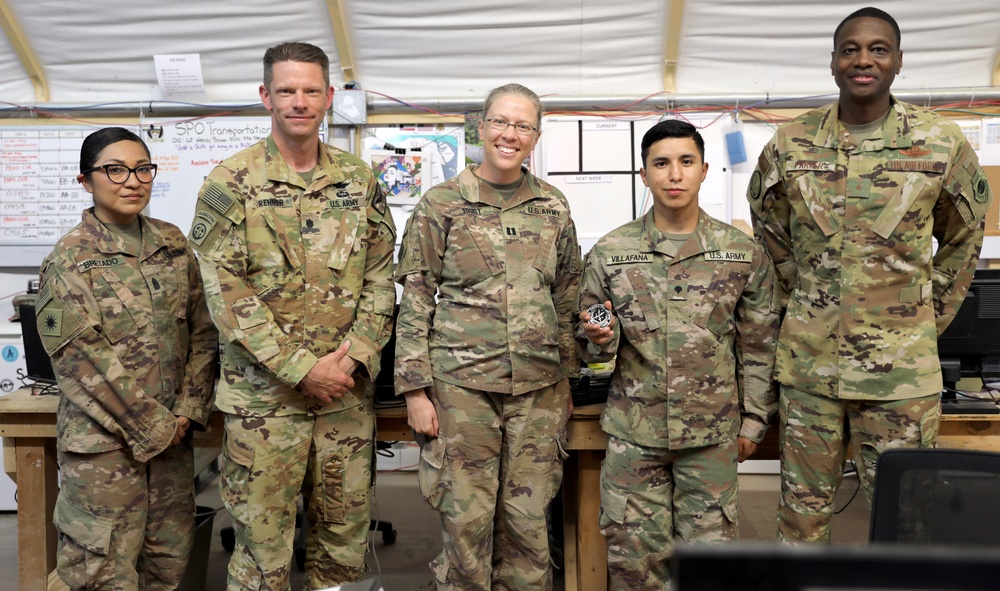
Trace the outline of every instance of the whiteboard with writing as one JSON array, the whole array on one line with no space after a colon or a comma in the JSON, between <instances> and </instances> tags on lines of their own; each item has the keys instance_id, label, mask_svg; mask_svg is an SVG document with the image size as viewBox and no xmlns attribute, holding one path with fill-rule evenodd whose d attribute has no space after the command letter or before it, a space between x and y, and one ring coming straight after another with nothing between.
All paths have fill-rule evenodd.
<instances>
[{"instance_id":1,"label":"whiteboard with writing","mask_svg":"<svg viewBox=\"0 0 1000 591\"><path fill-rule=\"evenodd\" d=\"M81 211L91 203L90 197L78 182L80 148L83 138L90 131L77 125L71 128L50 127L16 127L0 129L0 245L22 246L29 245L53 246L60 237L79 223Z\"/></svg>"},{"instance_id":2,"label":"whiteboard with writing","mask_svg":"<svg viewBox=\"0 0 1000 591\"><path fill-rule=\"evenodd\" d=\"M159 166L148 211L150 216L176 225L186 234L190 229L198 194L205 178L216 165L239 151L252 145L269 134L271 130L270 116L237 118L210 118L184 122L144 119L141 126L141 133L151 152L152 161Z\"/></svg>"}]
</instances>

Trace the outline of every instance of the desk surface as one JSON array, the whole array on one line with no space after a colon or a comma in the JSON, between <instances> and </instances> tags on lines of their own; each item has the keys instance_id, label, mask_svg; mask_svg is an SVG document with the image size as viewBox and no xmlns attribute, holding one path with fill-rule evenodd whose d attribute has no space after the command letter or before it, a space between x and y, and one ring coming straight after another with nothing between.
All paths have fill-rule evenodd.
<instances>
[{"instance_id":1,"label":"desk surface","mask_svg":"<svg viewBox=\"0 0 1000 591\"><path fill-rule=\"evenodd\" d=\"M17 475L20 490L18 520L19 575L21 591L46 591L46 577L55 566L55 533L50 521L56 495L55 414L58 404L58 395L32 396L30 390L22 389L0 397L0 435L14 445L4 446L5 471ZM606 587L606 549L598 527L600 466L608 440L598 424L603 404L576 407L568 426L568 448L571 452L564 471L564 543L566 588L590 591L603 591ZM979 449L1000 451L1000 415L944 415L938 440L941 447ZM406 423L406 408L402 406L376 409L379 439L392 441L412 439ZM210 433L196 433L195 445L208 451L221 445L222 413L216 412L212 416ZM755 456L775 457L762 444ZM776 429L772 428L767 435L775 441L774 449L776 454Z\"/></svg>"},{"instance_id":2,"label":"desk surface","mask_svg":"<svg viewBox=\"0 0 1000 591\"><path fill-rule=\"evenodd\" d=\"M50 521L57 491L55 447L57 395L32 396L30 389L22 389L0 397L0 437L7 438L4 450L4 468L19 484L18 537L19 585L20 591L47 591L46 580L55 567L55 532ZM590 405L575 408L568 429L570 456L565 469L566 478L564 520L566 588L584 591L603 591L606 587L606 551L597 523L599 504L599 468L607 440L600 428L599 418L604 405ZM398 406L376 408L378 439L390 441L411 440L411 434L406 422L405 403ZM196 459L200 450L205 457L215 457L221 444L223 412L214 412L208 433L195 432Z\"/></svg>"}]
</instances>

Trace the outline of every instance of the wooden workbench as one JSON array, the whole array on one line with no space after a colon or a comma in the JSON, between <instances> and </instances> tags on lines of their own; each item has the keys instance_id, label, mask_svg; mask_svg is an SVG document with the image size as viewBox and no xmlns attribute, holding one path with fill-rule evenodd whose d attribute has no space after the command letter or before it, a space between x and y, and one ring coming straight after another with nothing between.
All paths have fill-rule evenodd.
<instances>
[{"instance_id":1,"label":"wooden workbench","mask_svg":"<svg viewBox=\"0 0 1000 591\"><path fill-rule=\"evenodd\" d=\"M51 520L57 493L57 479L55 414L58 403L58 395L33 396L27 388L0 397L0 437L4 437L4 470L18 484L18 567L20 591L47 591L49 574L55 569L56 532ZM597 591L606 589L606 560L604 540L598 529L599 503L599 473L607 438L601 430L598 421L602 405L593 405L576 409L568 427L569 457L565 468L564 519L566 570L566 589ZM223 429L221 413L213 413L210 432L194 434L196 473L219 454ZM376 409L379 440L400 441L412 439L406 420L405 407Z\"/></svg>"},{"instance_id":2,"label":"wooden workbench","mask_svg":"<svg viewBox=\"0 0 1000 591\"><path fill-rule=\"evenodd\" d=\"M56 534L51 519L57 492L55 437L55 414L58 396L31 396L29 390L19 390L0 398L0 437L4 437L4 469L18 483L18 558L20 591L47 591L47 578L55 567ZM600 466L605 453L607 438L600 428L599 419L603 404L575 408L568 426L568 459L565 464L563 489L564 523L565 587L567 591L605 591L607 587L606 547L598 526L600 499ZM943 415L938 443L940 447L1000 451L1000 415ZM411 440L404 407L377 410L378 438L387 441ZM214 413L209 433L195 433L196 467L203 466L218 455L223 431L221 413ZM771 429L753 459L777 459L776 429Z\"/></svg>"}]
</instances>

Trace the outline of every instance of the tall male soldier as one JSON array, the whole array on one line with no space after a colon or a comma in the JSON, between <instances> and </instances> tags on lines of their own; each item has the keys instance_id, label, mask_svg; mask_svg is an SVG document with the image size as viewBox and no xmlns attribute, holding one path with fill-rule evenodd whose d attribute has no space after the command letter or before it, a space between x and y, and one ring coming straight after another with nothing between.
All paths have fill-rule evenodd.
<instances>
[{"instance_id":1,"label":"tall male soldier","mask_svg":"<svg viewBox=\"0 0 1000 591\"><path fill-rule=\"evenodd\" d=\"M610 437L601 476L601 529L607 540L609 569L614 590L660 590L668 588L668 563L674 540L723 541L737 536L737 463L753 454L776 410L776 394L771 387L778 316L774 304L774 274L765 250L748 235L707 215L699 206L699 190L708 170L702 137L690 123L672 120L655 124L642 138L642 178L655 199L650 213L603 236L588 255L581 292L581 311L577 334L585 361L605 361L618 356L601 425ZM588 308L596 303L615 313L606 328L594 323Z\"/></svg>"},{"instance_id":2,"label":"tall male soldier","mask_svg":"<svg viewBox=\"0 0 1000 591\"><path fill-rule=\"evenodd\" d=\"M932 112L895 100L889 89L902 64L899 27L890 14L868 7L849 15L836 29L830 70L840 90L839 101L809 112L780 128L763 150L747 191L756 236L765 243L776 267L785 311L778 344L775 376L780 383L782 495L778 517L780 538L789 541L828 542L833 497L840 484L848 445L870 504L877 455L889 447L933 447L938 433L942 381L935 340L949 324L963 300L978 259L991 191L972 149L957 126Z\"/></svg>"},{"instance_id":3,"label":"tall male soldier","mask_svg":"<svg viewBox=\"0 0 1000 591\"><path fill-rule=\"evenodd\" d=\"M221 494L234 523L237 544L229 566L229 589L288 589L297 498L305 479L309 501L305 589L319 589L363 578L372 471L374 426L373 381L379 370L380 351L390 335L395 293L391 278L395 229L384 198L369 168L356 157L321 143L317 134L332 100L328 58L321 49L305 43L284 43L266 50L260 97L272 116L272 134L214 168L201 189L190 238L199 254L209 307L224 344L217 406L226 413Z\"/></svg>"}]
</instances>

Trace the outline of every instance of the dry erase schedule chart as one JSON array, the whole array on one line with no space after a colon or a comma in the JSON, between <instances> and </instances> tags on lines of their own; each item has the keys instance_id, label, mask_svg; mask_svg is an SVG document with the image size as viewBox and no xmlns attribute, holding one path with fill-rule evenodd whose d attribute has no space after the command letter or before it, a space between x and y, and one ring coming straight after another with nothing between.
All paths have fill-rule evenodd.
<instances>
[{"instance_id":1,"label":"dry erase schedule chart","mask_svg":"<svg viewBox=\"0 0 1000 591\"><path fill-rule=\"evenodd\" d=\"M76 179L79 169L80 146L88 131L84 129L8 129L0 129L0 245L28 245L51 246L64 234L80 222L82 210L91 202L89 196Z\"/></svg>"}]
</instances>

